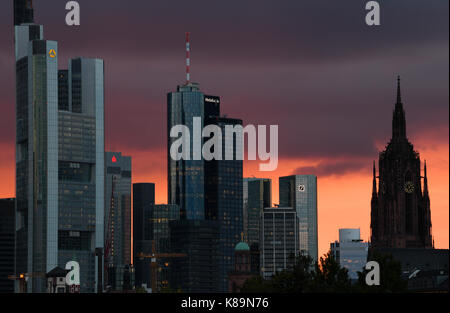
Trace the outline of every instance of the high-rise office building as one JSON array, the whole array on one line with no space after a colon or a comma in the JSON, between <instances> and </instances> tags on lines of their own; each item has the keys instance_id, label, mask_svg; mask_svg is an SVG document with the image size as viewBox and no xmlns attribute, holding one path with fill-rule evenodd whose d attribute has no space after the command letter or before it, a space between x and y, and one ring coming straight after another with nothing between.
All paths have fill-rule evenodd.
<instances>
[{"instance_id":1,"label":"high-rise office building","mask_svg":"<svg viewBox=\"0 0 450 313\"><path fill-rule=\"evenodd\" d=\"M244 178L243 183L243 201L244 205L243 210L243 227L244 235L250 247L250 254L252 271L256 272L260 272L260 224L262 211L264 208L272 206L272 190L271 192L272 183L271 179L257 178Z\"/></svg>"},{"instance_id":2,"label":"high-rise office building","mask_svg":"<svg viewBox=\"0 0 450 313\"><path fill-rule=\"evenodd\" d=\"M215 292L219 292L219 280L218 251L219 225L217 221L205 220L181 220L170 222L170 231L171 251L175 253L185 253L187 257L171 258L171 272L169 282L169 286L173 289L180 290L183 292L201 292L206 293Z\"/></svg>"},{"instance_id":3,"label":"high-rise office building","mask_svg":"<svg viewBox=\"0 0 450 313\"><path fill-rule=\"evenodd\" d=\"M17 271L21 273L46 273L58 265L58 252L58 144L57 79L57 43L53 41L37 40L29 41L33 31L40 33L42 29L31 26L16 26L16 123L17 132L16 139L16 192L18 196L17 215ZM42 278L37 277L28 281L28 291L44 292L46 281Z\"/></svg>"},{"instance_id":4,"label":"high-rise office building","mask_svg":"<svg viewBox=\"0 0 450 313\"><path fill-rule=\"evenodd\" d=\"M367 261L368 249L368 243L360 239L360 229L339 229L339 241L330 244L330 249L335 259L340 265L342 267L347 269L348 271L349 278L354 281L358 279L358 272L363 272L363 270Z\"/></svg>"},{"instance_id":5,"label":"high-rise office building","mask_svg":"<svg viewBox=\"0 0 450 313\"><path fill-rule=\"evenodd\" d=\"M306 253L316 261L318 260L318 242L317 197L317 177L314 175L292 175L294 176L279 177L279 195L280 207L290 207L295 208L299 221L299 251L302 253Z\"/></svg>"},{"instance_id":6,"label":"high-rise office building","mask_svg":"<svg viewBox=\"0 0 450 313\"><path fill-rule=\"evenodd\" d=\"M142 253L151 253L152 245L150 234L148 230L148 224L145 219L151 206L155 204L155 183L135 183L133 186L133 264L135 271L135 283L136 287L140 287L144 284L150 287L150 260L146 258L142 259L137 257L137 254Z\"/></svg>"},{"instance_id":7,"label":"high-rise office building","mask_svg":"<svg viewBox=\"0 0 450 313\"><path fill-rule=\"evenodd\" d=\"M213 106L206 105L205 96L200 90L197 83L188 82L184 85L178 86L177 91L168 94L168 145L167 149L168 157L168 203L179 205L180 213L180 221L170 222L170 236L172 252L186 253L188 257L172 260L173 265L169 284L171 288L180 288L184 291L218 291L219 276L218 278L217 248L219 231L217 222L205 221L205 162L202 155L194 155L194 136L198 136L200 130L200 138L196 138L196 144L202 147L204 142L201 132L205 123L205 108L212 111ZM170 134L172 127L177 125L183 125L187 127L191 135L184 144L188 146L190 151L189 160L172 160L170 149L177 138L171 138ZM200 129L194 129L194 118L200 121ZM206 116L215 115L214 112L207 112Z\"/></svg>"},{"instance_id":8,"label":"high-rise office building","mask_svg":"<svg viewBox=\"0 0 450 313\"><path fill-rule=\"evenodd\" d=\"M295 257L299 254L298 235L298 218L295 209L290 207L277 207L273 208L264 208L261 217L260 249L261 257L261 270L264 280L271 277L276 273L288 269L292 269L295 264Z\"/></svg>"},{"instance_id":9,"label":"high-rise office building","mask_svg":"<svg viewBox=\"0 0 450 313\"><path fill-rule=\"evenodd\" d=\"M31 1L15 0L16 97L16 192L17 196L16 223L16 274L32 274L25 289L29 292L46 292L45 274L58 266L64 268L67 261L77 261L80 265L81 292L94 291L97 283L97 268L94 254L95 248L103 248L104 170L104 78L103 61L96 59L75 59L70 61L68 70L60 73L63 77L58 76L58 48L56 42L43 40L43 26L33 24ZM58 92L58 86L67 86L67 92ZM60 99L63 106L57 105Z\"/></svg>"},{"instance_id":10,"label":"high-rise office building","mask_svg":"<svg viewBox=\"0 0 450 313\"><path fill-rule=\"evenodd\" d=\"M226 147L227 138L221 142L223 155L221 160L213 160L205 162L205 197L206 219L219 222L219 237L218 258L220 281L220 291L224 292L228 291L228 273L233 270L234 262L234 248L241 240L241 234L243 233L242 212L243 201L242 199L243 189L242 185L243 179L243 161L237 158L237 151L236 147L239 146L237 135L233 134L233 142L233 147ZM225 127L231 126L242 125L242 120L215 116L210 116L205 119L205 125L216 125L225 135ZM232 160L225 160L225 150L232 148L234 153Z\"/></svg>"},{"instance_id":11,"label":"high-rise office building","mask_svg":"<svg viewBox=\"0 0 450 313\"><path fill-rule=\"evenodd\" d=\"M216 281L207 275L183 275L175 273L175 277L185 280L175 282L192 290L197 290L202 288L193 286L205 286L215 281L221 285L213 288L215 290L228 291L228 272L233 269L234 247L240 240L242 229L242 160L237 160L238 136L234 135L233 142L234 157L232 160L216 159L205 161L202 154L203 143L209 139L202 136L203 127L207 125L216 125L224 134L225 126L242 126L242 120L220 117L220 98L215 96L207 95L200 91L198 84L190 82L189 70L190 62L189 55L190 51L189 34L187 34L187 80L186 84L178 86L177 91L169 93L167 101L168 107L168 203L180 205L180 220L195 220L199 223L183 222L173 224L173 236L170 241L175 243L175 249L179 248L179 243L184 242L185 238L178 238L183 234L178 230L183 229L189 232L191 240L197 244L187 246L195 249L196 245L209 244L204 240L205 236L218 243L217 249L212 249L200 255L188 254L187 260L176 260L188 264L206 264L212 259L217 260L218 264L219 277ZM184 148L189 151L189 159L174 160L171 155L172 145L180 142L179 134L174 134L176 138L171 138L171 132L176 125L183 126L188 134L183 134L184 142ZM221 147L224 155L228 148L223 140ZM210 237L217 235L217 239ZM217 230L212 229L217 226Z\"/></svg>"},{"instance_id":12,"label":"high-rise office building","mask_svg":"<svg viewBox=\"0 0 450 313\"><path fill-rule=\"evenodd\" d=\"M59 95L59 99L68 106L60 107L58 115L58 140L59 144L58 183L59 216L58 223L58 266L64 268L66 263L70 261L77 261L80 265L81 292L94 292L98 276L96 262L94 255L95 248L103 248L104 184L104 70L103 60L97 59L76 58L69 61L69 68L67 72L67 80L68 92ZM68 99L63 98L67 93Z\"/></svg>"},{"instance_id":13,"label":"high-rise office building","mask_svg":"<svg viewBox=\"0 0 450 313\"><path fill-rule=\"evenodd\" d=\"M193 137L198 136L198 132L202 130L204 125L205 110L204 101L204 95L200 90L197 84L193 83L187 84L178 86L177 91L169 93L167 98L168 130L168 145L167 149L168 165L168 200L169 204L177 204L180 208L181 218L202 220L205 218L204 177L204 161L201 154L196 156ZM189 161L184 159L178 160L172 159L170 151L173 143L178 139L170 137L170 132L172 127L178 125L183 125L188 127L190 133L189 142L184 142L191 152ZM199 118L200 122L200 128L194 130L194 118ZM203 143L203 138L198 138L195 143L201 145L200 150Z\"/></svg>"},{"instance_id":14,"label":"high-rise office building","mask_svg":"<svg viewBox=\"0 0 450 313\"><path fill-rule=\"evenodd\" d=\"M124 270L131 265L131 221L132 217L131 202L132 176L131 178L132 162L131 157L122 155L122 152L105 152L105 174L106 178L105 185L105 249L105 262L107 269L105 284L113 290L123 290L124 278Z\"/></svg>"},{"instance_id":15,"label":"high-rise office building","mask_svg":"<svg viewBox=\"0 0 450 313\"><path fill-rule=\"evenodd\" d=\"M244 205L243 212L243 223L244 235L250 247L259 247L260 233L259 235L260 227L260 221L263 208L272 207L272 193L271 191L272 183L271 179L259 178L243 178L243 191L244 189L243 200Z\"/></svg>"},{"instance_id":16,"label":"high-rise office building","mask_svg":"<svg viewBox=\"0 0 450 313\"><path fill-rule=\"evenodd\" d=\"M12 199L0 199L0 293L14 293L14 282L8 279L8 276L14 276L14 254L15 220L15 199L11 198Z\"/></svg>"}]
</instances>

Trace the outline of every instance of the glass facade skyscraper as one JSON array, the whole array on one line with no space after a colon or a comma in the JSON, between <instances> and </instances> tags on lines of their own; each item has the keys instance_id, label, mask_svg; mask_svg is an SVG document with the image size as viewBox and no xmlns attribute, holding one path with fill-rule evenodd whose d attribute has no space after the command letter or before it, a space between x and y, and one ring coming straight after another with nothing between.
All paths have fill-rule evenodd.
<instances>
[{"instance_id":1,"label":"glass facade skyscraper","mask_svg":"<svg viewBox=\"0 0 450 313\"><path fill-rule=\"evenodd\" d=\"M204 95L200 90L197 84L193 83L178 86L177 91L169 93L167 97L168 132L168 145L167 149L168 165L168 200L169 204L177 204L180 208L181 219L189 219L202 220L205 218L204 177L204 162L201 155L199 156L194 155L193 142L193 138L200 130L200 137L204 122ZM189 130L191 135L185 144L189 146L191 153L190 160L174 160L171 158L170 151L172 145L177 139L170 137L170 131L174 125L185 125ZM200 129L194 129L193 120L194 117L199 118L201 122ZM201 137L199 143L203 144Z\"/></svg>"},{"instance_id":2,"label":"glass facade skyscraper","mask_svg":"<svg viewBox=\"0 0 450 313\"><path fill-rule=\"evenodd\" d=\"M243 223L244 235L249 246L258 248L260 239L260 222L262 210L272 206L272 193L271 191L272 183L271 179L259 178L243 178L243 189L244 193L243 202L244 207L243 210Z\"/></svg>"},{"instance_id":3,"label":"glass facade skyscraper","mask_svg":"<svg viewBox=\"0 0 450 313\"><path fill-rule=\"evenodd\" d=\"M103 247L103 221L98 222L104 215L104 122L103 118L104 98L104 74L103 61L98 59L77 58L69 60L69 68L66 73L68 91L59 92L59 99L63 105L59 105L58 133L59 151L58 171L59 175L58 182L59 217L58 222L58 264L62 269L68 261L77 261L80 265L80 272L81 292L94 292L96 284L97 274L96 260L93 253L96 248ZM72 75L82 77L83 85L74 93ZM82 91L85 97L81 100L80 110L74 109L73 102ZM60 76L62 71L58 72L58 82L61 86Z\"/></svg>"},{"instance_id":4,"label":"glass facade skyscraper","mask_svg":"<svg viewBox=\"0 0 450 313\"><path fill-rule=\"evenodd\" d=\"M28 278L27 292L46 292L45 274L58 266L64 268L67 261L76 261L80 264L81 292L94 292L97 283L96 262L94 255L95 247L103 247L104 174L104 73L103 60L78 58L70 61L68 70L58 72L58 46L56 42L43 40L43 26L33 24L33 15L31 1L14 1L15 13L16 97L16 192L17 196L16 219L16 260L15 269L16 275L32 273L33 277ZM80 76L80 109L74 110L72 104L78 93L73 92L72 76ZM63 86L68 87L64 93L57 90Z\"/></svg>"},{"instance_id":5,"label":"glass facade skyscraper","mask_svg":"<svg viewBox=\"0 0 450 313\"><path fill-rule=\"evenodd\" d=\"M20 25L15 27L16 40L16 178L17 209L16 214L16 260L16 272L21 273L45 273L57 266L58 258L57 252L58 222L58 158L57 65L57 42L42 40L42 27L35 25ZM28 291L45 291L45 279L37 277L28 281ZM55 51L54 55L50 56L49 51Z\"/></svg>"},{"instance_id":6,"label":"glass facade skyscraper","mask_svg":"<svg viewBox=\"0 0 450 313\"><path fill-rule=\"evenodd\" d=\"M217 234L218 249L210 250L210 255L204 254L194 258L190 255L191 261L200 264L204 262L203 258L217 260L219 274L218 283L214 290L223 291L228 291L228 272L233 269L234 247L241 239L242 227L242 183L243 161L236 158L238 143L238 137L234 134L233 143L234 155L233 160L215 160L205 161L201 153L203 145L209 138L202 138L203 125L216 125L225 135L225 126L242 125L242 120L220 117L220 98L203 94L196 83L189 83L178 87L176 92L168 93L168 195L169 203L180 205L180 219L208 221L215 222L207 227L199 223L199 231L194 231L195 224L172 224L190 231L192 240L199 243L204 241L194 236L203 236L201 230L208 230L210 236ZM179 138L170 138L170 132L172 127L177 125L186 126L190 134L188 142L184 142L190 149L190 160L172 160L170 153L171 145ZM224 157L226 150L225 141L220 142ZM190 281L182 282L175 281L186 286L197 283ZM177 243L181 242L181 238L170 238ZM184 280L190 278L197 280L196 276L185 276ZM194 125L194 118L198 119L201 123ZM212 231L213 225L217 225L218 231ZM179 231L174 231L175 236L181 235ZM196 155L196 151L200 151L200 155ZM184 276L177 276L182 280Z\"/></svg>"},{"instance_id":7,"label":"glass facade skyscraper","mask_svg":"<svg viewBox=\"0 0 450 313\"><path fill-rule=\"evenodd\" d=\"M241 235L243 232L242 213L243 197L243 161L237 159L237 136L233 134L233 143L232 147L226 147L224 139L221 143L223 156L221 160L213 160L205 162L205 178L206 186L205 190L206 208L206 219L216 221L218 221L219 229L219 240L218 258L220 281L219 291L223 292L228 292L228 273L233 270L234 262L234 248L241 240ZM242 121L238 119L219 117L210 115L205 120L205 125L217 125L221 130L225 140L225 126L231 126L242 125ZM234 149L233 160L225 160L226 149Z\"/></svg>"},{"instance_id":8,"label":"glass facade skyscraper","mask_svg":"<svg viewBox=\"0 0 450 313\"><path fill-rule=\"evenodd\" d=\"M132 213L131 206L132 172L132 161L131 157L122 155L122 152L105 152L105 173L106 177L105 186L105 241L109 244L105 258L107 269L105 284L113 290L123 290L124 270L131 265L131 217Z\"/></svg>"},{"instance_id":9,"label":"glass facade skyscraper","mask_svg":"<svg viewBox=\"0 0 450 313\"><path fill-rule=\"evenodd\" d=\"M318 254L317 201L317 177L314 175L292 175L294 176L280 177L279 180L279 195L280 207L286 207L286 206L295 208L299 221L299 252L306 253L316 261L318 260Z\"/></svg>"}]
</instances>

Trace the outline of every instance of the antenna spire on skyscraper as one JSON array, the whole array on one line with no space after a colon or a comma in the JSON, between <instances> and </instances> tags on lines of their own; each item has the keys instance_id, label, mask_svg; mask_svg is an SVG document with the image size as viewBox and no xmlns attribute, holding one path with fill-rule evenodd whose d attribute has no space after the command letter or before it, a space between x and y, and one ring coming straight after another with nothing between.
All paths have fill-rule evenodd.
<instances>
[{"instance_id":1,"label":"antenna spire on skyscraper","mask_svg":"<svg viewBox=\"0 0 450 313\"><path fill-rule=\"evenodd\" d=\"M189 84L190 82L190 33L188 32L186 32L186 70L186 84Z\"/></svg>"}]
</instances>

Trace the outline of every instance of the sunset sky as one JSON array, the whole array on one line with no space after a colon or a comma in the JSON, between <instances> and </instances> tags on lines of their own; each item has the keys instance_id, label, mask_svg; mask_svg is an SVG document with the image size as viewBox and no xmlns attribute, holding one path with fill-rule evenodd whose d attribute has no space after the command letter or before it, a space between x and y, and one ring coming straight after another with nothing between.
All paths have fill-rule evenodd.
<instances>
[{"instance_id":1,"label":"sunset sky","mask_svg":"<svg viewBox=\"0 0 450 313\"><path fill-rule=\"evenodd\" d=\"M448 1L430 0L402 0L381 2L381 27L368 27L365 23L365 1L275 0L184 1L168 0L161 1L79 0L81 8L81 27L65 26L65 1L34 0L35 21L44 25L44 38L59 41L59 68L67 68L69 58L79 56L104 58L106 71L106 150L119 151L133 157L133 182L156 182L157 203L167 202L166 159L166 94L184 82L185 47L184 32L191 32L191 77L206 94L221 96L221 111L230 117L241 118L245 124L279 125L279 166L275 172L258 172L258 162L244 162L244 176L273 178L273 203L278 203L278 177L293 174L316 174L318 178L319 255L326 253L331 242L338 239L338 228L360 228L363 240L369 240L372 163L390 139L396 88L396 75L402 76L402 96L406 113L408 137L427 164L434 238L437 248L449 248L449 80ZM14 105L14 62L12 1L0 1L0 132L0 198L15 196L14 151L15 126Z\"/></svg>"}]
</instances>

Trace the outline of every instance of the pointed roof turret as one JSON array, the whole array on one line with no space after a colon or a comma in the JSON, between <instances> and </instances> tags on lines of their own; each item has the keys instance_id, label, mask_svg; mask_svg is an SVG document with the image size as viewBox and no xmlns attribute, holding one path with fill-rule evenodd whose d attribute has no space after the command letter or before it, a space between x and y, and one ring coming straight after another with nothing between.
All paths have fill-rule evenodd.
<instances>
[{"instance_id":1,"label":"pointed roof turret","mask_svg":"<svg viewBox=\"0 0 450 313\"><path fill-rule=\"evenodd\" d=\"M375 160L373 163L373 188L372 195L376 197L377 195L376 177L376 171Z\"/></svg>"},{"instance_id":2,"label":"pointed roof turret","mask_svg":"<svg viewBox=\"0 0 450 313\"><path fill-rule=\"evenodd\" d=\"M428 185L427 174L427 170L426 159L424 162L424 196L427 197L428 197Z\"/></svg>"}]
</instances>

